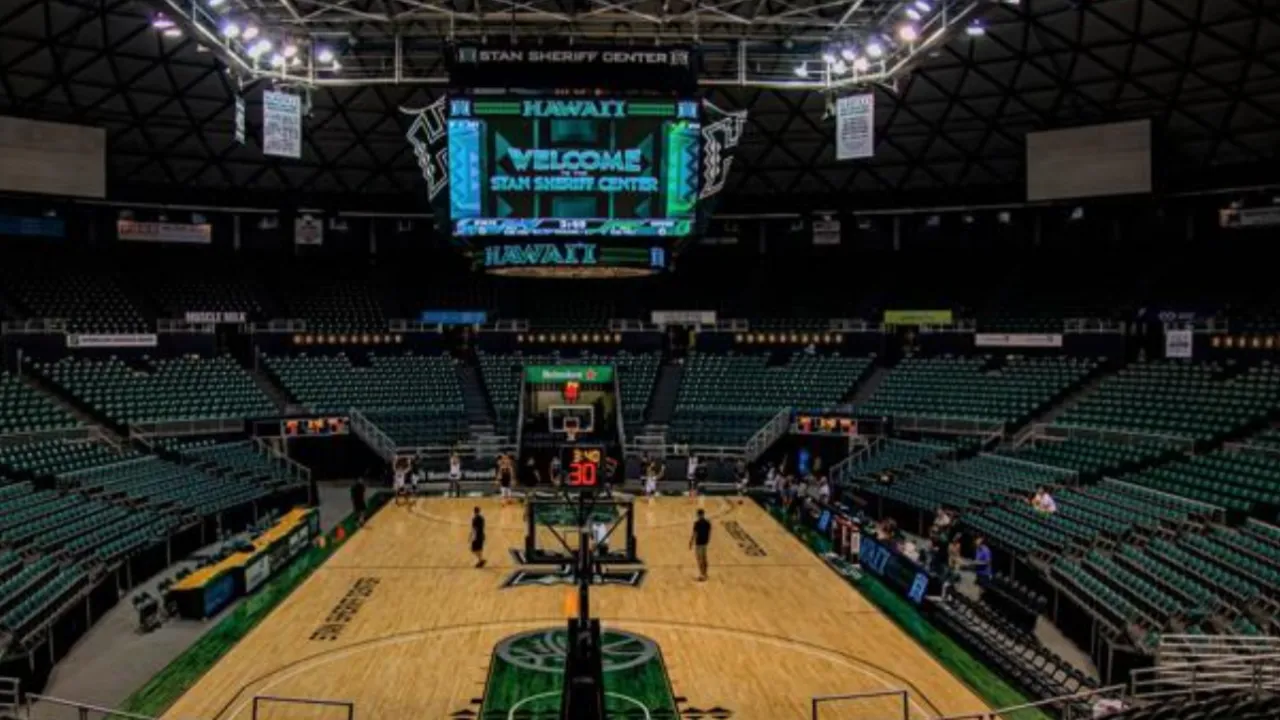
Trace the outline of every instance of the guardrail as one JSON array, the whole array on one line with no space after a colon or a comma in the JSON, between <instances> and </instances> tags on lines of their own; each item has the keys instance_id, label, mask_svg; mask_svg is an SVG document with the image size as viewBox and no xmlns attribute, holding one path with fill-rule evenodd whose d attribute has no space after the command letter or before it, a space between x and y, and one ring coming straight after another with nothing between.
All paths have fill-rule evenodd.
<instances>
[{"instance_id":1,"label":"guardrail","mask_svg":"<svg viewBox=\"0 0 1280 720\"><path fill-rule=\"evenodd\" d=\"M1154 667L1135 670L1130 677L1131 695L1149 698L1186 694L1194 696L1198 693L1228 690L1280 690L1280 653L1265 655L1222 656L1210 660L1160 664Z\"/></svg>"},{"instance_id":2,"label":"guardrail","mask_svg":"<svg viewBox=\"0 0 1280 720\"><path fill-rule=\"evenodd\" d=\"M190 322L183 319L157 318L157 333L170 334L205 334L210 335L216 333L216 324L211 322Z\"/></svg>"},{"instance_id":3,"label":"guardrail","mask_svg":"<svg viewBox=\"0 0 1280 720\"><path fill-rule=\"evenodd\" d=\"M307 331L307 321L300 319L289 319L275 319L264 322L255 322L247 323L243 326L250 334L259 333L299 333Z\"/></svg>"},{"instance_id":4,"label":"guardrail","mask_svg":"<svg viewBox=\"0 0 1280 720\"><path fill-rule=\"evenodd\" d=\"M27 720L31 719L33 705L44 703L77 710L80 720L88 720L91 713L102 718L126 718L130 720L157 720L153 717L64 699L50 696L28 693L25 698L24 709Z\"/></svg>"},{"instance_id":5,"label":"guardrail","mask_svg":"<svg viewBox=\"0 0 1280 720\"><path fill-rule=\"evenodd\" d=\"M246 425L245 418L220 418L222 419L179 420L129 424L129 438L146 441L151 438L168 437L178 437L196 435L234 433L244 432Z\"/></svg>"},{"instance_id":6,"label":"guardrail","mask_svg":"<svg viewBox=\"0 0 1280 720\"><path fill-rule=\"evenodd\" d=\"M8 335L13 334L58 334L67 332L67 320L59 318L33 318L25 320L7 321L0 323L0 334Z\"/></svg>"},{"instance_id":7,"label":"guardrail","mask_svg":"<svg viewBox=\"0 0 1280 720\"><path fill-rule=\"evenodd\" d=\"M964 435L978 435L988 439L994 436L1003 436L1005 423L1001 422L972 418L948 417L903 416L894 415L893 420L893 429L899 431L929 432Z\"/></svg>"},{"instance_id":8,"label":"guardrail","mask_svg":"<svg viewBox=\"0 0 1280 720\"><path fill-rule=\"evenodd\" d=\"M364 443L386 462L392 463L397 455L397 447L395 442L363 413L353 407L348 413L350 420L350 428Z\"/></svg>"},{"instance_id":9,"label":"guardrail","mask_svg":"<svg viewBox=\"0 0 1280 720\"><path fill-rule=\"evenodd\" d=\"M741 452L747 462L754 462L779 438L786 434L790 428L791 408L784 408L777 413L758 430L747 442Z\"/></svg>"},{"instance_id":10,"label":"guardrail","mask_svg":"<svg viewBox=\"0 0 1280 720\"><path fill-rule=\"evenodd\" d=\"M82 425L77 427L57 430L17 432L0 435L0 446L19 444L36 441L49 440L83 441L103 439L105 435L99 426L89 425Z\"/></svg>"},{"instance_id":11,"label":"guardrail","mask_svg":"<svg viewBox=\"0 0 1280 720\"><path fill-rule=\"evenodd\" d=\"M1016 720L1026 717L1026 711L1037 711L1051 710L1062 720L1086 720L1094 717L1094 706L1103 700L1121 701L1125 698L1126 686L1116 685L1079 692L1071 695L1042 700L985 712L943 716L937 720Z\"/></svg>"},{"instance_id":12,"label":"guardrail","mask_svg":"<svg viewBox=\"0 0 1280 720\"><path fill-rule=\"evenodd\" d=\"M253 437L253 443L259 451L281 467L289 478L297 482L309 483L312 475L310 469L293 460L279 451L262 437Z\"/></svg>"},{"instance_id":13,"label":"guardrail","mask_svg":"<svg viewBox=\"0 0 1280 720\"><path fill-rule=\"evenodd\" d=\"M1115 429L1094 428L1059 424L1047 425L1037 425L1035 439L1060 440L1080 438L1132 444L1142 441L1155 441L1168 442L1176 446L1181 450L1190 451L1194 449L1195 439L1186 436L1143 432Z\"/></svg>"}]
</instances>

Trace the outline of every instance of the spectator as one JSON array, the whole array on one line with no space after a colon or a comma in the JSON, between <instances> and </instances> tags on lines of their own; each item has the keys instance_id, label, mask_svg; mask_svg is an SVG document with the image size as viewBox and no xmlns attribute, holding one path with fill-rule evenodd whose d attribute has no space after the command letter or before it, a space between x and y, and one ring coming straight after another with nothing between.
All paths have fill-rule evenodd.
<instances>
[{"instance_id":1,"label":"spectator","mask_svg":"<svg viewBox=\"0 0 1280 720\"><path fill-rule=\"evenodd\" d=\"M986 545L984 536L980 535L975 538L974 568L979 585L986 585L991 579L993 575L992 556L990 548Z\"/></svg>"},{"instance_id":2,"label":"spectator","mask_svg":"<svg viewBox=\"0 0 1280 720\"><path fill-rule=\"evenodd\" d=\"M820 482L817 493L818 501L823 504L829 504L831 497L831 489L829 480L827 478L823 477Z\"/></svg>"},{"instance_id":3,"label":"spectator","mask_svg":"<svg viewBox=\"0 0 1280 720\"><path fill-rule=\"evenodd\" d=\"M1044 514L1051 514L1056 513L1057 509L1056 502L1052 496L1044 486L1040 486L1030 502L1036 510Z\"/></svg>"}]
</instances>

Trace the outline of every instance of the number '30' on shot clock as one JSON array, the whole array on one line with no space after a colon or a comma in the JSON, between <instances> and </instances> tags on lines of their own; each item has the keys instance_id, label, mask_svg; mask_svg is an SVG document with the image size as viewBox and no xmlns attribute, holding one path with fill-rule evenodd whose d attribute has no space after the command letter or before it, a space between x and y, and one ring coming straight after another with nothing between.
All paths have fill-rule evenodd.
<instances>
[{"instance_id":1,"label":"number '30' on shot clock","mask_svg":"<svg viewBox=\"0 0 1280 720\"><path fill-rule=\"evenodd\" d=\"M565 472L565 482L567 487L593 488L598 486L606 456L602 446L583 445L561 448L561 462Z\"/></svg>"}]
</instances>

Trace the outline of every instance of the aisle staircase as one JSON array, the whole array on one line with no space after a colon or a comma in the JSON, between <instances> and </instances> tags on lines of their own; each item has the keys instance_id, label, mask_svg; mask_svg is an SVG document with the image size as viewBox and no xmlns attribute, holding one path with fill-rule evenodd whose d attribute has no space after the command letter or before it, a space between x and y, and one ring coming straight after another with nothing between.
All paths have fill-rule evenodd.
<instances>
[{"instance_id":1,"label":"aisle staircase","mask_svg":"<svg viewBox=\"0 0 1280 720\"><path fill-rule=\"evenodd\" d=\"M662 367L656 382L646 417L646 425L661 425L665 427L670 422L675 410L679 388L683 374L683 364L672 360Z\"/></svg>"}]
</instances>

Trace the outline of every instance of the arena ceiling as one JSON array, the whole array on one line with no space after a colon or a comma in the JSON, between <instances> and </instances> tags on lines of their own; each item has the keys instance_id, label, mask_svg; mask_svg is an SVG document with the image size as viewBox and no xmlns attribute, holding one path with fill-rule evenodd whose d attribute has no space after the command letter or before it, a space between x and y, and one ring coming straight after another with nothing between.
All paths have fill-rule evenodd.
<instances>
[{"instance_id":1,"label":"arena ceiling","mask_svg":"<svg viewBox=\"0 0 1280 720\"><path fill-rule=\"evenodd\" d=\"M851 192L868 205L1020 199L1025 135L1027 131L1133 118L1152 118L1157 125L1157 170L1166 190L1275 181L1280 153L1280 2L1260 0L987 0L980 9L985 35L954 32L911 59L912 66L876 87L878 147L872 161L836 162L829 93L727 82L706 88L707 97L723 110L747 109L748 123L725 203L762 210L755 196L768 195L773 207L851 207ZM349 82L313 88L301 162L262 157L258 144L260 79L245 83L250 138L244 147L233 140L234 99L242 83L219 53L200 44L198 32L170 38L152 26L162 0L6 0L0 8L0 113L102 126L109 131L109 181L118 197L238 199L286 192L301 202L376 203L403 209L419 202L424 183L404 133L410 121L399 108L425 106L442 88L432 83L373 83L345 67ZM641 17L664 11L685 18L683 26L660 22L667 40L705 33L709 44L737 35L776 45L777 84L838 23L854 24L875 0L743 0L673 7L674 1L578 0L577 10L637 14L632 18L607 16L615 34L660 32ZM572 0L445 0L233 0L262 12L333 20L308 29L346 45L352 63L376 73L374 48L391 12L417 7L416 48L447 26L483 33L486 14L573 12ZM770 54L760 50L759 70Z\"/></svg>"}]
</instances>

